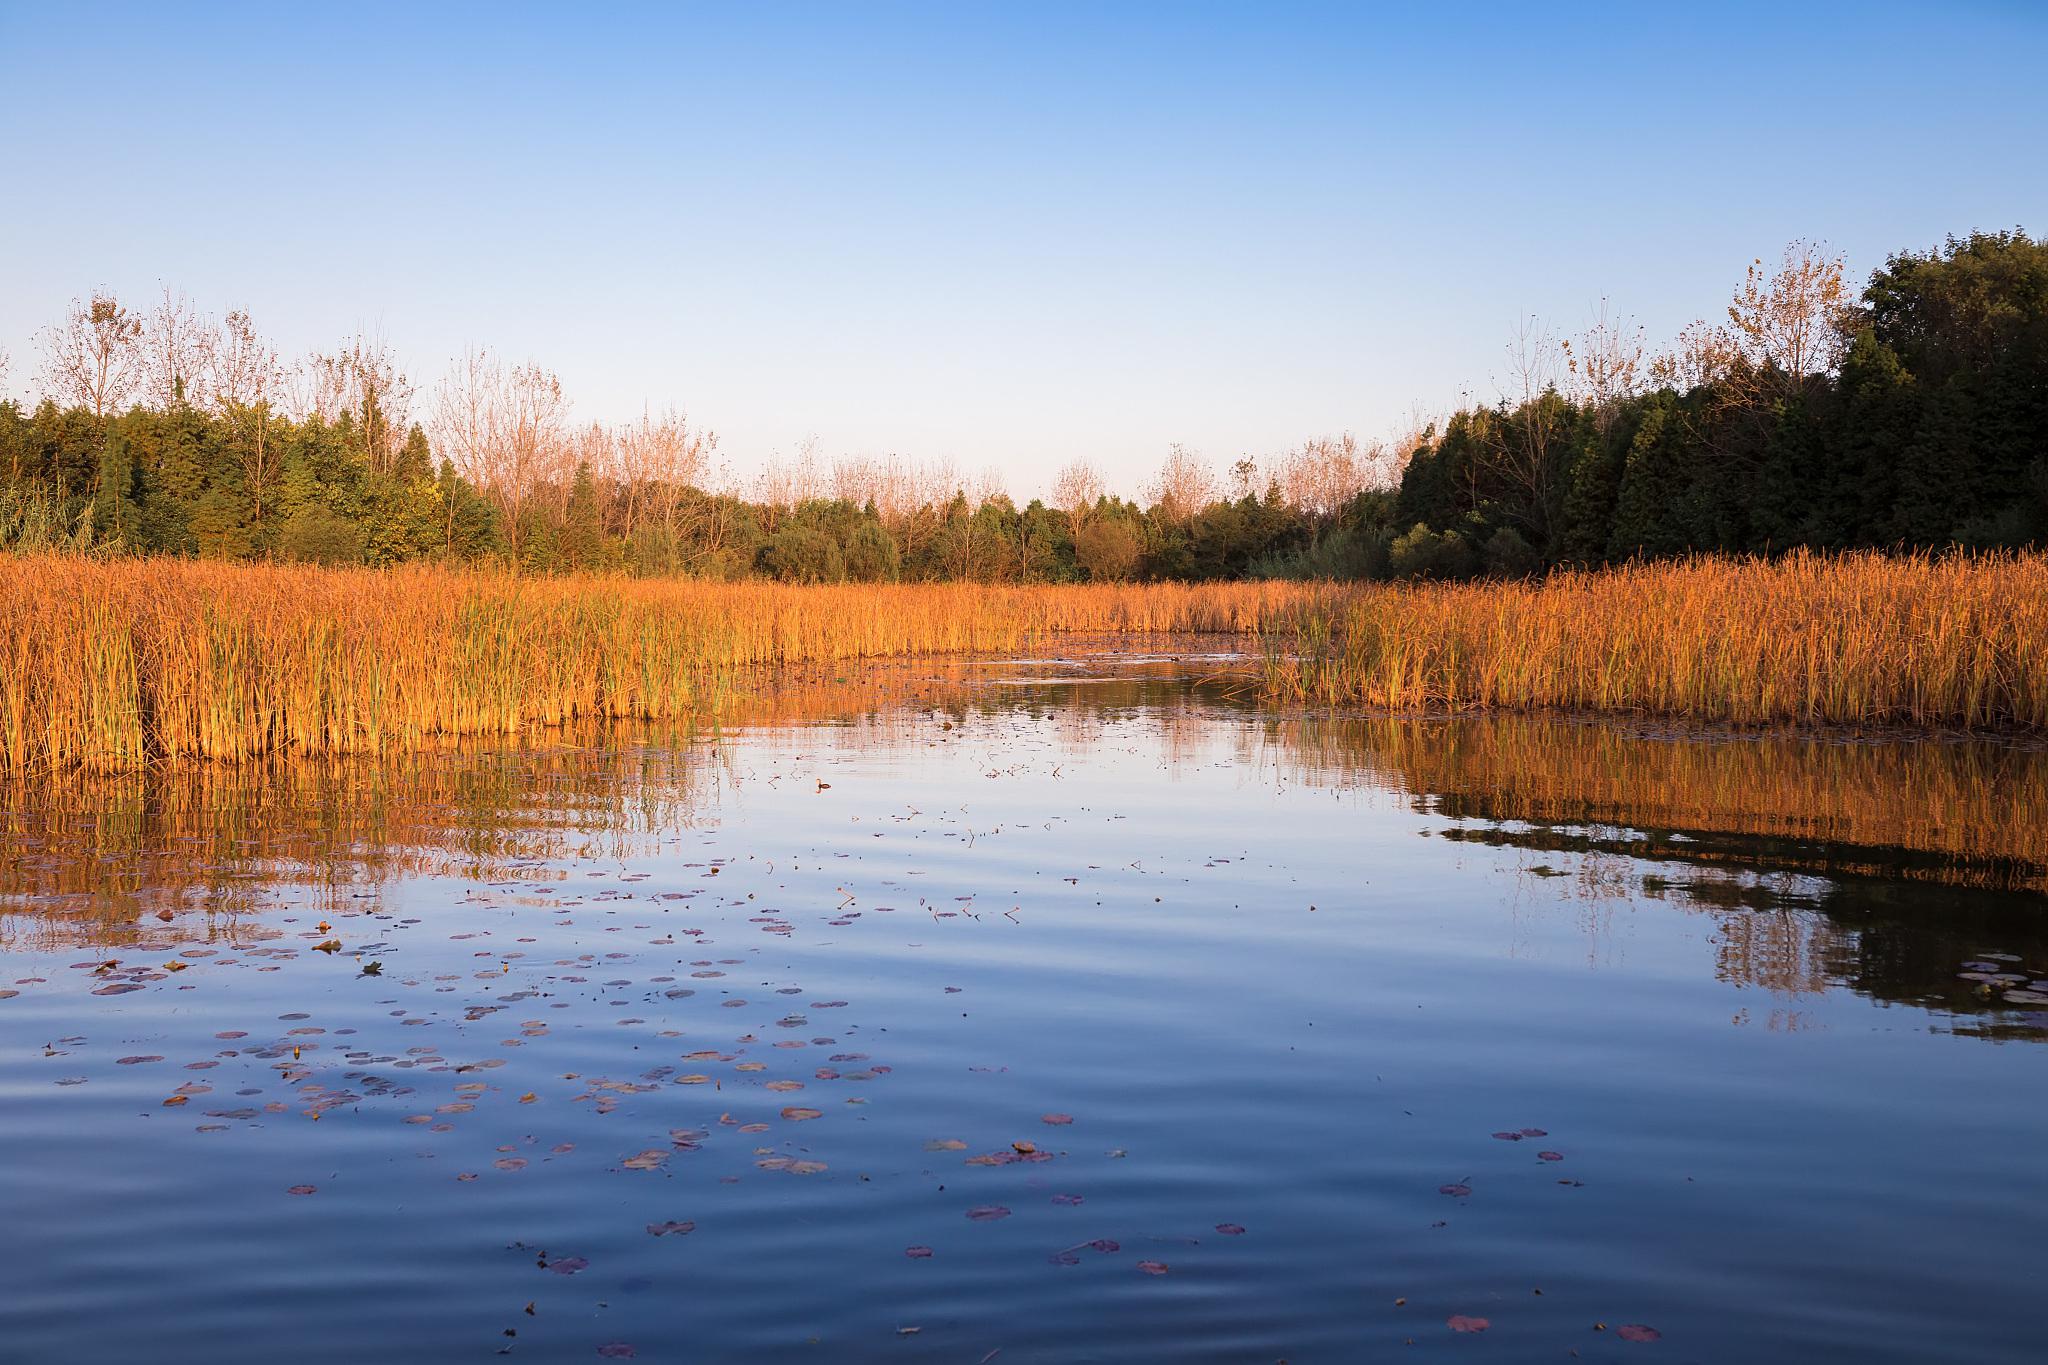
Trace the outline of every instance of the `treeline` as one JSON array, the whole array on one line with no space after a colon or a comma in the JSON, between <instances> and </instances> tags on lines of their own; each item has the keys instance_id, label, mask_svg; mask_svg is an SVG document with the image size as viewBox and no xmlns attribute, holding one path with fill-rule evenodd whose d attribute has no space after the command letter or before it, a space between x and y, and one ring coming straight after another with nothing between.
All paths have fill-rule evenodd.
<instances>
[{"instance_id":1,"label":"treeline","mask_svg":"<svg viewBox=\"0 0 2048 1365\"><path fill-rule=\"evenodd\" d=\"M1527 326L1510 346L1507 396L1378 445L1347 436L1312 440L1273 459L1239 459L1221 479L1200 457L1175 446L1141 498L1115 495L1085 461L1064 466L1047 496L1020 505L988 478L972 487L947 464L803 456L740 481L720 467L717 438L673 410L614 427L574 424L557 377L472 351L422 397L388 348L368 338L287 366L240 312L212 322L169 293L146 316L99 294L42 334L41 401L0 405L0 546L381 565L421 560L805 582L974 580L991 582L1508 576L1704 551L2029 545L2048 541L2048 248L2013 230L1894 256L1854 295L1839 261L1796 243L1777 266L1754 265L1718 324L1697 323L1655 356L1638 329L1605 315L1570 340Z\"/></svg>"},{"instance_id":2,"label":"treeline","mask_svg":"<svg viewBox=\"0 0 2048 1365\"><path fill-rule=\"evenodd\" d=\"M1796 548L2013 548L2048 541L2048 246L2018 231L1953 238L1936 251L1894 255L1852 299L1839 262L1797 243L1773 272L1756 263L1718 325L1694 324L1663 357L1647 359L1638 334L1601 322L1574 343L1517 350L1517 399L1455 413L1408 461L1385 533L1391 569L1453 577L1481 570L1515 573L1562 563L1593 565L1698 552L1769 554Z\"/></svg>"}]
</instances>

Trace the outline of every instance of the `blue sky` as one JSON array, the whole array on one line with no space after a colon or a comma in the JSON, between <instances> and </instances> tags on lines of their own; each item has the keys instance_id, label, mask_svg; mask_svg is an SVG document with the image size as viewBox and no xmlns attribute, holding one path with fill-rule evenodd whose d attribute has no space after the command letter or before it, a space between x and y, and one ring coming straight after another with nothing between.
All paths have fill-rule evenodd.
<instances>
[{"instance_id":1,"label":"blue sky","mask_svg":"<svg viewBox=\"0 0 2048 1365\"><path fill-rule=\"evenodd\" d=\"M586 419L615 420L673 399L716 430L739 469L815 433L823 452L953 458L966 472L994 466L1027 493L1076 455L1134 487L1177 440L1223 464L1335 431L1390 432L1411 410L1493 395L1509 330L1531 313L1571 331L1604 296L1659 339L1718 308L1751 258L1808 235L1845 254L1859 277L1890 252L1982 226L2048 230L2048 4L1615 6L1058 5L581 7L68 5L0 0L0 122L10 193L0 215L0 333L16 394L31 387L35 330L99 284L141 301L169 282L211 312L242 305L290 353L377 330L429 381L469 342L556 368Z\"/></svg>"}]
</instances>

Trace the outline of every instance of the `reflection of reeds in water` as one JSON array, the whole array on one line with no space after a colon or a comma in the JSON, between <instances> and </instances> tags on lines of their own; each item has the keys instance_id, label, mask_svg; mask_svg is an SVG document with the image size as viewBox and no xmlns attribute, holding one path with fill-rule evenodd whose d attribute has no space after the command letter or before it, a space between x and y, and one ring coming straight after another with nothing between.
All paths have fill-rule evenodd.
<instances>
[{"instance_id":1,"label":"reflection of reeds in water","mask_svg":"<svg viewBox=\"0 0 2048 1365\"><path fill-rule=\"evenodd\" d=\"M1606 723L1506 715L1454 717L1301 716L1269 720L1267 730L1313 774L1353 772L1432 802L1445 815L1575 826L1614 826L1689 835L1688 856L1705 862L1721 858L1824 872L1868 871L1998 889L2048 891L2048 751L1989 740L1867 743L1812 736L1656 736ZM1712 834L1739 838L1725 847L1703 839Z\"/></svg>"},{"instance_id":2,"label":"reflection of reeds in water","mask_svg":"<svg viewBox=\"0 0 2048 1365\"><path fill-rule=\"evenodd\" d=\"M567 857L623 857L642 850L645 837L687 826L694 820L716 775L715 752L675 735L664 742L623 746L513 746L475 741L397 756L221 765L158 765L136 772L70 775L59 788L39 779L17 779L0 789L0 947L28 943L148 947L162 915L180 921L165 942L191 943L189 913L205 913L214 932L232 939L276 933L244 918L267 902L290 898L327 910L394 877L446 873L474 880L555 879L560 871L539 864Z\"/></svg>"},{"instance_id":3,"label":"reflection of reeds in water","mask_svg":"<svg viewBox=\"0 0 2048 1365\"><path fill-rule=\"evenodd\" d=\"M1304 607L1281 649L1275 641L1268 658L1263 687L1270 697L1321 704L1363 704L1390 709L1547 708L1655 714L1732 723L1904 724L1994 728L2048 729L2048 556L1899 558L1868 554L1828 557L1799 553L1774 562L1706 559L1555 576L1539 582L1387 587Z\"/></svg>"},{"instance_id":4,"label":"reflection of reeds in water","mask_svg":"<svg viewBox=\"0 0 2048 1365\"><path fill-rule=\"evenodd\" d=\"M108 561L33 556L0 558L0 765L121 770L161 757L245 760L276 753L397 752L440 734L514 734L583 717L680 718L716 711L729 697L736 671L755 665L1021 647L1030 640L1072 632L1251 632L1283 606L1311 602L1329 590L1277 584L990 587L971 585L816 587L578 578L539 580L425 568L377 572L172 561Z\"/></svg>"},{"instance_id":5,"label":"reflection of reeds in water","mask_svg":"<svg viewBox=\"0 0 2048 1365\"><path fill-rule=\"evenodd\" d=\"M1967 1030L1993 1037L2039 1039L2043 1030L1990 1009L1994 1002L1956 975L1959 964L1996 946L2048 959L2048 937L2033 897L2048 891L2048 752L1990 740L1866 743L1809 736L1652 735L1596 721L1476 714L1456 717L1294 716L1264 722L1265 745L1300 780L1391 788L1406 800L1455 822L1438 836L1523 850L1527 886L1582 903L1589 940L1606 941L1614 911L1647 899L1711 917L1717 977L1791 1001L1846 984L1860 993L1968 1016ZM1938 904L1900 892L1910 882L1931 882L2006 895L1959 897ZM1797 1028L1802 1015L1783 1004L1742 1016L1770 1028Z\"/></svg>"}]
</instances>

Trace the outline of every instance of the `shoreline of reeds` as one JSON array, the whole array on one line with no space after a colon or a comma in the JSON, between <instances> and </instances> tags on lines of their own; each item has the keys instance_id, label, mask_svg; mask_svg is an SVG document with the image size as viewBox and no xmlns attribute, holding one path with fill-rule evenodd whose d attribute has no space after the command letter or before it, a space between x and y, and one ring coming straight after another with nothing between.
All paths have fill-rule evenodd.
<instances>
[{"instance_id":1,"label":"shoreline of reeds","mask_svg":"<svg viewBox=\"0 0 2048 1365\"><path fill-rule=\"evenodd\" d=\"M1260 641L1256 688L1268 704L1395 711L1546 710L1753 727L1818 726L2048 732L2048 556L1795 555L1771 561L1703 559L1554 574L1542 580L1433 584L787 585L589 577L535 578L418 566L378 570L32 555L0 559L0 769L121 771L172 758L238 762L278 754L394 753L442 736L522 734L586 717L663 720L722 714L759 667L1025 648L1064 636L1226 634Z\"/></svg>"},{"instance_id":2,"label":"shoreline of reeds","mask_svg":"<svg viewBox=\"0 0 2048 1365\"><path fill-rule=\"evenodd\" d=\"M1307 706L1365 707L1394 712L1492 710L1648 717L1752 729L1803 728L2028 733L2048 732L2048 555L1820 555L1802 551L1774 560L1703 558L1553 574L1542 580L1381 586L1303 607L1268 636L1258 684L1262 699Z\"/></svg>"},{"instance_id":3,"label":"shoreline of reeds","mask_svg":"<svg viewBox=\"0 0 2048 1365\"><path fill-rule=\"evenodd\" d=\"M33 555L0 559L0 767L116 771L170 758L241 761L273 754L376 753L410 748L433 736L518 733L588 717L655 720L714 714L726 709L743 671L756 666L1015 648L1063 634L1252 633L1331 590L1275 582L1083 586L843 585L817 587L604 577L537 578L419 566L378 570Z\"/></svg>"}]
</instances>

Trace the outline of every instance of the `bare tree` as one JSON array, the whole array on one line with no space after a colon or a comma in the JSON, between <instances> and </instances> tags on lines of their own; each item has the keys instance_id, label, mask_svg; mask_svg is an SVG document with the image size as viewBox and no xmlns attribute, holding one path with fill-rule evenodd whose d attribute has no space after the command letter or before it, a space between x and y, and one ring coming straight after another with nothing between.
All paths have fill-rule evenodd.
<instances>
[{"instance_id":1,"label":"bare tree","mask_svg":"<svg viewBox=\"0 0 2048 1365\"><path fill-rule=\"evenodd\" d=\"M1607 433L1621 404L1640 393L1649 374L1643 327L1610 315L1608 302L1603 298L1586 330L1575 340L1567 339L1559 343L1564 354L1570 397L1591 410L1601 434Z\"/></svg>"},{"instance_id":2,"label":"bare tree","mask_svg":"<svg viewBox=\"0 0 2048 1365\"><path fill-rule=\"evenodd\" d=\"M689 490L703 484L706 469L717 445L717 434L692 427L684 413L672 407L657 416L644 411L637 423L618 427L613 436L619 473L626 490L626 534L630 537L643 514L659 526L672 544L680 533L679 514Z\"/></svg>"},{"instance_id":3,"label":"bare tree","mask_svg":"<svg viewBox=\"0 0 2048 1365\"><path fill-rule=\"evenodd\" d=\"M1670 350L1654 357L1649 368L1654 383L1684 391L1721 385L1731 377L1742 362L1742 349L1729 328L1696 320L1680 330Z\"/></svg>"},{"instance_id":4,"label":"bare tree","mask_svg":"<svg viewBox=\"0 0 2048 1365\"><path fill-rule=\"evenodd\" d=\"M137 385L141 359L139 345L144 325L110 294L96 291L87 304L74 299L63 322L44 329L39 338L44 352L41 380L46 391L61 404L90 409L99 420L125 406Z\"/></svg>"},{"instance_id":5,"label":"bare tree","mask_svg":"<svg viewBox=\"0 0 2048 1365\"><path fill-rule=\"evenodd\" d=\"M1206 507L1214 496L1215 478L1212 469L1205 460L1179 443L1173 443L1159 473L1147 490L1148 496L1169 520L1186 521Z\"/></svg>"},{"instance_id":6,"label":"bare tree","mask_svg":"<svg viewBox=\"0 0 2048 1365\"><path fill-rule=\"evenodd\" d=\"M999 501L1010 506L1010 511L1015 509L1009 497L1001 471L993 466L985 466L977 478L971 502L975 508Z\"/></svg>"},{"instance_id":7,"label":"bare tree","mask_svg":"<svg viewBox=\"0 0 2048 1365\"><path fill-rule=\"evenodd\" d=\"M214 337L211 325L197 313L182 291L174 295L168 284L162 288L160 301L147 318L141 337L143 402L163 412L183 404L202 405L208 401Z\"/></svg>"},{"instance_id":8,"label":"bare tree","mask_svg":"<svg viewBox=\"0 0 2048 1365\"><path fill-rule=\"evenodd\" d=\"M1712 386L1720 391L1720 406L1759 406L1838 366L1847 338L1846 322L1853 306L1841 256L1828 256L1815 243L1797 240L1787 245L1774 272L1760 258L1752 261L1726 310L1727 324L1693 323L1680 333L1673 351L1653 362L1652 372L1659 382L1686 387Z\"/></svg>"},{"instance_id":9,"label":"bare tree","mask_svg":"<svg viewBox=\"0 0 2048 1365\"><path fill-rule=\"evenodd\" d=\"M1307 519L1315 533L1335 520L1359 493L1384 481L1391 457L1381 444L1364 445L1350 432L1338 436L1317 438L1288 453L1281 462L1276 476L1284 502Z\"/></svg>"},{"instance_id":10,"label":"bare tree","mask_svg":"<svg viewBox=\"0 0 2048 1365\"><path fill-rule=\"evenodd\" d=\"M414 385L382 338L358 335L333 354L315 353L301 369L301 411L331 423L348 413L355 427L359 450L372 471L385 475L393 471L410 425Z\"/></svg>"},{"instance_id":11,"label":"bare tree","mask_svg":"<svg viewBox=\"0 0 2048 1365\"><path fill-rule=\"evenodd\" d=\"M822 496L827 485L827 476L819 461L820 441L814 433L798 441L796 457L787 462L772 456L763 466L755 480L756 499L766 511L765 529L774 530L781 514Z\"/></svg>"},{"instance_id":12,"label":"bare tree","mask_svg":"<svg viewBox=\"0 0 2048 1365\"><path fill-rule=\"evenodd\" d=\"M1552 538L1552 515L1562 471L1567 412L1559 400L1560 360L1564 352L1546 325L1532 317L1518 323L1507 346L1508 373L1498 420L1486 423L1483 434L1484 463L1497 480L1515 491L1514 505L1523 509L1525 524L1546 543Z\"/></svg>"},{"instance_id":13,"label":"bare tree","mask_svg":"<svg viewBox=\"0 0 2048 1365\"><path fill-rule=\"evenodd\" d=\"M544 480L558 477L570 444L566 438L567 403L557 376L535 364L507 367L488 351L472 349L452 365L437 394L434 422L436 441L458 468L489 497L499 512L513 559L518 560L521 517Z\"/></svg>"},{"instance_id":14,"label":"bare tree","mask_svg":"<svg viewBox=\"0 0 2048 1365\"><path fill-rule=\"evenodd\" d=\"M1052 489L1052 504L1066 513L1072 526L1077 530L1095 508L1105 491L1102 476L1092 463L1084 459L1075 459L1061 469L1055 478Z\"/></svg>"},{"instance_id":15,"label":"bare tree","mask_svg":"<svg viewBox=\"0 0 2048 1365\"><path fill-rule=\"evenodd\" d=\"M239 437L244 480L252 501L252 520L261 525L264 488L276 474L277 459L267 431L272 401L285 379L277 351L259 336L247 312L238 309L229 311L209 345L210 406L232 423Z\"/></svg>"},{"instance_id":16,"label":"bare tree","mask_svg":"<svg viewBox=\"0 0 2048 1365\"><path fill-rule=\"evenodd\" d=\"M1775 370L1797 383L1835 368L1844 344L1843 318L1850 306L1843 257L1826 255L1813 243L1797 239L1786 246L1778 270L1766 277L1762 260L1753 261L1726 312L1750 365L1761 371Z\"/></svg>"}]
</instances>

